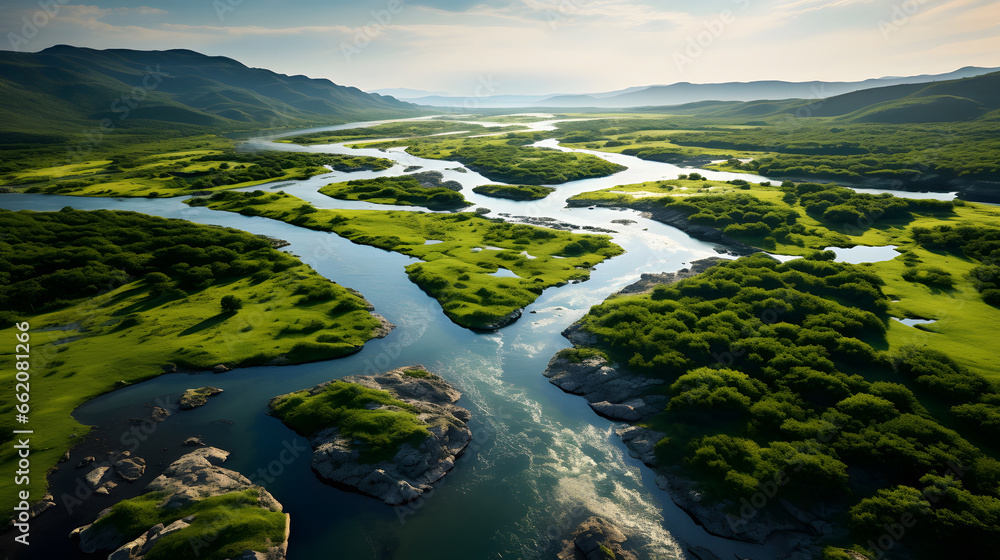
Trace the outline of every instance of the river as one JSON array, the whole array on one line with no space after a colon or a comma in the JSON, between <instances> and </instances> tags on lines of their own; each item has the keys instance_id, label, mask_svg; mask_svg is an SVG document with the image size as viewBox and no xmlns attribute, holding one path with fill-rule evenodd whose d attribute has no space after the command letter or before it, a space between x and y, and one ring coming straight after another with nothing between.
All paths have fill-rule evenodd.
<instances>
[{"instance_id":1,"label":"river","mask_svg":"<svg viewBox=\"0 0 1000 560\"><path fill-rule=\"evenodd\" d=\"M581 226L596 226L616 230L614 240L628 252L596 266L589 281L546 290L516 323L492 334L475 333L454 324L444 316L437 303L409 281L403 268L412 258L352 243L332 234L307 230L267 219L186 206L181 199L118 199L19 194L0 195L0 207L8 209L57 210L61 208L129 210L229 227L289 240L289 250L330 280L358 289L397 328L385 339L370 341L360 353L333 361L292 366L247 368L216 375L166 375L93 399L74 412L79 422L101 425L103 437L114 440L124 418L144 415L146 404L173 399L186 388L213 385L225 391L202 408L174 414L143 441L134 454L144 456L176 447L188 435L200 435L207 444L233 451L225 465L266 486L291 516L290 560L337 558L412 560L432 558L440 560L551 558L572 527L590 513L601 514L643 543L642 552L646 558L687 558L686 547L705 546L721 557L773 558L780 542L761 547L710 536L654 485L652 472L627 454L613 429L621 425L595 415L584 400L550 385L541 373L554 353L570 345L559 333L616 290L636 280L642 272L677 271L693 260L718 254L714 246L629 211L565 207L564 199L577 193L629 183L675 177L691 170L616 154L594 153L630 168L612 176L566 183L542 202L514 202L472 194L471 187L492 182L454 162L416 158L400 150L354 150L341 145L307 147L276 143L265 137L250 140L246 147L374 155L391 159L399 164L382 172L330 173L280 188L324 208L387 208L381 205L333 200L316 192L322 185L342 180L401 174L404 166L418 165L464 184L463 194L475 205L515 216L550 217ZM400 508L388 507L375 499L326 486L311 471L306 441L263 412L269 398L347 375L382 371L409 364L423 364L456 386L464 395L459 404L471 410L474 442L428 499ZM75 523L80 526L117 499L96 496L78 510ZM74 483L72 474L56 474L52 480L57 497ZM711 179L765 179L750 175L698 170ZM628 226L611 222L623 218L636 221ZM531 124L541 131L552 121ZM354 127L369 123L354 123L325 129Z\"/></svg>"}]
</instances>

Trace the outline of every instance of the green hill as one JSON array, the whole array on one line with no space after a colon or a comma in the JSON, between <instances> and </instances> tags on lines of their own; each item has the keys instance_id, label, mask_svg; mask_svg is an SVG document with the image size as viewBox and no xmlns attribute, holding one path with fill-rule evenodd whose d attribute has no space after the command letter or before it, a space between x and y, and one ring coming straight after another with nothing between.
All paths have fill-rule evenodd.
<instances>
[{"instance_id":1,"label":"green hill","mask_svg":"<svg viewBox=\"0 0 1000 560\"><path fill-rule=\"evenodd\" d=\"M0 51L0 145L52 143L87 131L110 127L138 132L176 131L184 134L338 123L367 119L417 116L424 113L418 106L321 79L283 75L264 69L252 68L227 57L208 56L189 50L144 51L120 49L100 50L60 45L35 53Z\"/></svg>"}]
</instances>

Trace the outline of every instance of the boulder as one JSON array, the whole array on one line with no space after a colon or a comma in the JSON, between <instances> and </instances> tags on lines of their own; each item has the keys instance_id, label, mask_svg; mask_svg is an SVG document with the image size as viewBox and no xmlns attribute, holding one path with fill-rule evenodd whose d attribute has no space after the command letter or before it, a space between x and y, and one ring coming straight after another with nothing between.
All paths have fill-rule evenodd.
<instances>
[{"instance_id":1,"label":"boulder","mask_svg":"<svg viewBox=\"0 0 1000 560\"><path fill-rule=\"evenodd\" d=\"M636 552L624 544L628 539L621 530L604 519L596 516L591 516L580 524L575 530L570 541L565 541L562 551L558 555L558 560L639 560Z\"/></svg>"},{"instance_id":2,"label":"boulder","mask_svg":"<svg viewBox=\"0 0 1000 560\"><path fill-rule=\"evenodd\" d=\"M137 457L135 458L125 458L115 462L113 465L117 475L127 481L134 481L139 479L143 474L145 470L145 460Z\"/></svg>"},{"instance_id":3,"label":"boulder","mask_svg":"<svg viewBox=\"0 0 1000 560\"><path fill-rule=\"evenodd\" d=\"M195 389L187 389L184 393L178 400L178 404L182 410L187 410L206 405L208 397L214 396L223 392L222 389L207 386Z\"/></svg>"}]
</instances>

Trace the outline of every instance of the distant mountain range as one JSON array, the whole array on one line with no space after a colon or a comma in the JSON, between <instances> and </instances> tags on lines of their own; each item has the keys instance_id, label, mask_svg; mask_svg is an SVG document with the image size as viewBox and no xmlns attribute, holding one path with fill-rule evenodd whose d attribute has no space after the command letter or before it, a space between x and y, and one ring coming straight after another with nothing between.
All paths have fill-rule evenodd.
<instances>
[{"instance_id":1,"label":"distant mountain range","mask_svg":"<svg viewBox=\"0 0 1000 560\"><path fill-rule=\"evenodd\" d=\"M853 82L825 82L821 81L799 82L772 81L735 82L711 84L695 84L684 82L667 85L642 86L607 92L590 94L530 95L503 95L476 97L477 107L490 108L508 107L513 108L537 107L554 108L580 107L615 108L680 105L708 100L719 101L736 101L800 99L822 99L857 91L904 84L922 84L977 76L1000 70L999 68L966 67L946 74L900 77L886 77ZM442 107L464 107L468 98L459 96L446 96L418 90L375 90L380 93L391 92L402 100L418 104Z\"/></svg>"},{"instance_id":2,"label":"distant mountain range","mask_svg":"<svg viewBox=\"0 0 1000 560\"><path fill-rule=\"evenodd\" d=\"M25 135L75 133L98 126L104 118L119 128L182 130L186 132L253 129L341 123L362 120L419 116L429 111L391 97L366 93L356 88L338 85L328 80L279 74L265 69L251 68L231 58L204 55L190 50L143 51L118 49L100 50L60 45L35 53L0 51L0 143L10 143L12 138L24 141Z\"/></svg>"},{"instance_id":3,"label":"distant mountain range","mask_svg":"<svg viewBox=\"0 0 1000 560\"><path fill-rule=\"evenodd\" d=\"M1000 71L983 75L930 83L904 84L873 88L819 99L756 100L747 102L729 101L704 101L668 107L647 107L631 110L646 112L699 115L710 117L739 117L754 119L787 115L801 117L833 117L847 122L905 123L966 121L982 117L1000 120Z\"/></svg>"}]
</instances>

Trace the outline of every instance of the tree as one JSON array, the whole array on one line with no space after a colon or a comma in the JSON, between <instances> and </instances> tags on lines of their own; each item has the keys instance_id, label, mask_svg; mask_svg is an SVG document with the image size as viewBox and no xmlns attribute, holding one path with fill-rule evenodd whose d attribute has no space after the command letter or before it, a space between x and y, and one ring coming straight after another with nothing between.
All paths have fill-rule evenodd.
<instances>
[{"instance_id":1,"label":"tree","mask_svg":"<svg viewBox=\"0 0 1000 560\"><path fill-rule=\"evenodd\" d=\"M234 313L239 310L242 306L242 301L234 295L226 295L221 298L220 303L223 312L227 313L232 312Z\"/></svg>"}]
</instances>

